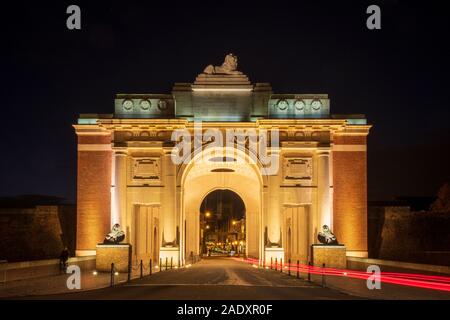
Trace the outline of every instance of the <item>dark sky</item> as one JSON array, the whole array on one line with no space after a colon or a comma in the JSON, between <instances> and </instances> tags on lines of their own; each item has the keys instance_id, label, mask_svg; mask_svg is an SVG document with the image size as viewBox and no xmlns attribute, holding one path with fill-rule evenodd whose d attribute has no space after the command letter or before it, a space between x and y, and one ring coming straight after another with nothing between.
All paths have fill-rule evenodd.
<instances>
[{"instance_id":1,"label":"dark sky","mask_svg":"<svg viewBox=\"0 0 450 320\"><path fill-rule=\"evenodd\" d=\"M449 179L450 147L448 90L449 64L449 11L439 5L445 1L303 1L283 2L213 1L197 2L149 1L143 2L75 1L42 2L17 2L13 6L2 3L1 28L1 116L0 196L33 193L63 196L74 201L76 187L76 139L72 126L79 113L112 113L115 93L169 93L174 82L190 82L210 63L220 64L225 53L232 52L239 56L239 69L245 72L253 82L270 82L276 92L325 93L330 94L332 113L364 113L374 126L369 137L369 200L388 199L397 195L433 195L441 184ZM66 7L71 4L79 4L82 11L82 31L66 30ZM380 5L382 12L382 30L371 31L366 28L366 7L373 3Z\"/></svg>"}]
</instances>

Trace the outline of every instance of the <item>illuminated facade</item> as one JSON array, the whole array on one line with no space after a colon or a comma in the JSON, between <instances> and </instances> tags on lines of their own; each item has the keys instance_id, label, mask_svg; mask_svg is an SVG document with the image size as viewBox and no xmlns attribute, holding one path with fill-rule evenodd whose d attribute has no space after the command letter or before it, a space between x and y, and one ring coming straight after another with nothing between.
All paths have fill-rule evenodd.
<instances>
[{"instance_id":1,"label":"illuminated facade","mask_svg":"<svg viewBox=\"0 0 450 320\"><path fill-rule=\"evenodd\" d=\"M78 139L77 224L77 255L95 254L96 244L102 241L113 223L120 223L126 234L126 241L133 245L133 256L138 259L173 257L175 263L184 263L190 255L200 253L200 205L207 194L218 189L228 189L238 193L245 205L246 254L267 262L272 257L296 260L306 263L309 259L311 244L317 243L317 234L324 224L331 226L339 241L347 246L347 255L367 257L367 195L366 140L370 127L362 115L342 116L330 115L330 101L327 94L275 94L268 83L251 83L246 76L238 72L213 73L214 69L205 69L211 71L199 75L193 83L175 83L171 94L118 94L115 99L115 113L104 115L93 114L81 115L75 128ZM225 135L228 129L261 132L279 131L279 148L275 148L271 139L266 152L271 156L271 164L264 163L245 148L212 147L213 152L202 152L212 141L207 139L191 149L190 160L180 164L174 163L171 155L176 142L172 137L175 130L196 131L204 132L214 128ZM278 169L274 171L267 170L275 161ZM198 129L195 124L202 121L202 128ZM200 157L204 157L201 163L195 161Z\"/></svg>"}]
</instances>

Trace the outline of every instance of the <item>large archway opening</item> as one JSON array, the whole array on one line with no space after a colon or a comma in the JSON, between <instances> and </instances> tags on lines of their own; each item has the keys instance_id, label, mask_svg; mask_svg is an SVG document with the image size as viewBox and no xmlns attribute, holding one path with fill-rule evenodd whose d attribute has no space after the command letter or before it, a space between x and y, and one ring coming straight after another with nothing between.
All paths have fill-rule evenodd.
<instances>
[{"instance_id":1,"label":"large archway opening","mask_svg":"<svg viewBox=\"0 0 450 320\"><path fill-rule=\"evenodd\" d=\"M230 190L219 189L211 192L203 199L200 208L200 246L202 255L211 256L238 256L245 253L246 243L246 230L245 205L241 197L236 193Z\"/></svg>"},{"instance_id":2,"label":"large archway opening","mask_svg":"<svg viewBox=\"0 0 450 320\"><path fill-rule=\"evenodd\" d=\"M218 190L228 190L238 195L244 204L245 210L245 221L244 225L245 235L245 241L242 246L242 250L247 257L258 258L262 257L263 247L263 211L262 207L263 187L263 179L258 164L251 162L243 151L237 149L217 148L212 152L199 152L198 156L203 158L202 162L197 162L195 157L186 165L182 167L179 173L181 204L181 226L182 224L180 249L183 261L187 261L192 255L200 255L204 252L201 236L202 202L211 193ZM234 160L230 161L225 157L232 154Z\"/></svg>"}]
</instances>

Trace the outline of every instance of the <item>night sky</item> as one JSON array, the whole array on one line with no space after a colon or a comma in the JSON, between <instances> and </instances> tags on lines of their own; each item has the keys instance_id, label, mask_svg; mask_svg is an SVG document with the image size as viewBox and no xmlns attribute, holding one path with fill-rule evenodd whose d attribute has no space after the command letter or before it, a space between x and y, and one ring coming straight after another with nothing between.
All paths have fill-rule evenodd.
<instances>
[{"instance_id":1,"label":"night sky","mask_svg":"<svg viewBox=\"0 0 450 320\"><path fill-rule=\"evenodd\" d=\"M448 44L450 13L440 5L445 1L424 1L420 4L409 1L303 1L283 2L213 1L176 3L172 1L121 2L99 1L82 2L75 0L50 3L38 1L29 4L18 1L12 6L2 3L1 28L1 118L0 195L39 194L62 196L74 202L76 194L76 138L72 126L80 113L112 113L115 93L165 93L170 91L174 82L192 82L207 64L221 64L226 53L233 52L239 57L239 69L249 76L252 82L270 82L276 93L329 93L332 113L365 113L373 126L369 139L368 165L369 171L368 191L370 200L383 200L398 196L426 196L435 194L439 186L450 177L449 82ZM82 12L82 31L71 31L66 28L66 7L71 4L79 4ZM382 30L371 31L366 28L366 7L372 3L380 5L382 12Z\"/></svg>"}]
</instances>

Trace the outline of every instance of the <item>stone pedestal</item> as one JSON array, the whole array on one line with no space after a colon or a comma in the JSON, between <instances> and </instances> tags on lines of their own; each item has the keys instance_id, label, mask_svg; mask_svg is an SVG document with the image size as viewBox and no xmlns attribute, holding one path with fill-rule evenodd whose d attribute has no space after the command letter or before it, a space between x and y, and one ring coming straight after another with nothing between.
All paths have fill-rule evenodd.
<instances>
[{"instance_id":1,"label":"stone pedestal","mask_svg":"<svg viewBox=\"0 0 450 320\"><path fill-rule=\"evenodd\" d=\"M160 249L160 253L161 263L163 268L166 268L166 262L169 269L172 260L172 266L174 267L178 266L179 256L179 247L161 247ZM160 262L158 260L158 266ZM187 258L188 260L189 262L189 258Z\"/></svg>"},{"instance_id":2,"label":"stone pedestal","mask_svg":"<svg viewBox=\"0 0 450 320\"><path fill-rule=\"evenodd\" d=\"M114 263L115 269L116 271L121 272L128 273L128 267L131 262L131 256L132 248L130 244L122 244L112 245L102 244L98 244L96 248L96 270L102 272L110 272L111 268L111 263Z\"/></svg>"},{"instance_id":3,"label":"stone pedestal","mask_svg":"<svg viewBox=\"0 0 450 320\"><path fill-rule=\"evenodd\" d=\"M325 262L325 267L334 268L344 269L347 267L346 254L346 247L343 245L327 245L315 244L311 246L312 260L312 264L315 266L322 267Z\"/></svg>"},{"instance_id":4,"label":"stone pedestal","mask_svg":"<svg viewBox=\"0 0 450 320\"><path fill-rule=\"evenodd\" d=\"M271 260L274 268L275 266L275 259L279 265L281 261L284 257L284 252L283 248L275 247L266 247L265 250L265 266L270 267L271 262Z\"/></svg>"}]
</instances>

